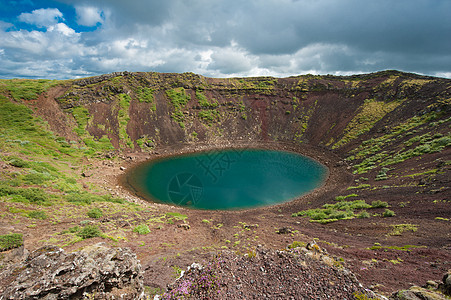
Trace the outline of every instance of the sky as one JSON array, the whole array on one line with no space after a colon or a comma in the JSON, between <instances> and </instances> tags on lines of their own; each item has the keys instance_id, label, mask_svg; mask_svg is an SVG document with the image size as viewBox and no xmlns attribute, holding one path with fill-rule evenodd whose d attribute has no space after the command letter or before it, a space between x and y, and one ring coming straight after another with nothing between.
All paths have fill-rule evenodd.
<instances>
[{"instance_id":1,"label":"sky","mask_svg":"<svg viewBox=\"0 0 451 300\"><path fill-rule=\"evenodd\" d=\"M442 77L451 78L451 0L187 0L0 0L0 78L33 78L66 79L85 77L120 71L139 72L191 72L210 77L274 76L279 77L306 74L322 74L345 75L373 72L390 69Z\"/></svg>"}]
</instances>

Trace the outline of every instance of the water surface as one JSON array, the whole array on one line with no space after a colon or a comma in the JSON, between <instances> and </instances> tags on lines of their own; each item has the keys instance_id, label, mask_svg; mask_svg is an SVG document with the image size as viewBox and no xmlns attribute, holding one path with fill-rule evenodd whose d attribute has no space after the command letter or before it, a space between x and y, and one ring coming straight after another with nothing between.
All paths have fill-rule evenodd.
<instances>
[{"instance_id":1,"label":"water surface","mask_svg":"<svg viewBox=\"0 0 451 300\"><path fill-rule=\"evenodd\" d=\"M140 195L152 201L199 209L219 210L252 208L256 207L273 205L292 200L305 194L322 185L327 176L327 168L321 164L307 157L291 152L256 149L226 149L174 156L150 161L141 165L128 174L127 181Z\"/></svg>"}]
</instances>

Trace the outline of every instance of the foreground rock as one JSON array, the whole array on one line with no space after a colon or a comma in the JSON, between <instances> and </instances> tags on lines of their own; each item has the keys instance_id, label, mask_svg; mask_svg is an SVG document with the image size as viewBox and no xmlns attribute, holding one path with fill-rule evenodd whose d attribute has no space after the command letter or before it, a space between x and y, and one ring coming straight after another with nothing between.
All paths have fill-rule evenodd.
<instances>
[{"instance_id":1,"label":"foreground rock","mask_svg":"<svg viewBox=\"0 0 451 300\"><path fill-rule=\"evenodd\" d=\"M127 248L119 248L111 249L99 244L84 248L80 252L65 253L63 249L56 247L44 247L34 251L25 259L18 263L11 264L0 272L0 299L79 299L85 297L92 299L143 299L143 285L141 267L135 255Z\"/></svg>"},{"instance_id":2,"label":"foreground rock","mask_svg":"<svg viewBox=\"0 0 451 300\"><path fill-rule=\"evenodd\" d=\"M374 293L364 288L352 273L346 269L337 261L325 253L318 247L312 250L301 247L284 251L276 251L259 247L245 255L237 255L232 252L222 252L213 260L201 266L194 264L172 285L167 293L157 298L162 299L177 299L181 297L191 297L195 299L356 299L356 297L377 297Z\"/></svg>"},{"instance_id":3,"label":"foreground rock","mask_svg":"<svg viewBox=\"0 0 451 300\"><path fill-rule=\"evenodd\" d=\"M407 290L404 290L396 292L390 297L390 300L443 300L450 299L451 293L451 270L449 270L443 277L442 283L438 284L432 281L428 282L428 284L424 287L413 286Z\"/></svg>"}]
</instances>

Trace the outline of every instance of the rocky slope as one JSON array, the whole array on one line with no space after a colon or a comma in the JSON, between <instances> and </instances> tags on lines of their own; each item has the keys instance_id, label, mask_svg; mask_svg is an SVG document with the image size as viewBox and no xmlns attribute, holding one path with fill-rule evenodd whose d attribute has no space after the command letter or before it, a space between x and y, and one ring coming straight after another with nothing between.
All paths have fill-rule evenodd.
<instances>
[{"instance_id":1,"label":"rocky slope","mask_svg":"<svg viewBox=\"0 0 451 300\"><path fill-rule=\"evenodd\" d=\"M0 80L0 181L1 235L22 234L26 249L33 250L40 246L55 245L71 250L101 241L117 246L130 247L137 255L143 266L145 284L152 293L163 289L174 280L174 271L211 256L211 252L227 248L239 253L254 251L259 244L274 249L282 249L294 242L309 242L313 239L353 272L364 285L383 293L440 278L451 266L451 213L449 181L450 171L451 80L392 71L344 77L307 75L287 78L248 78L214 79L192 74L129 73L125 72L67 81ZM124 170L146 159L183 152L232 146L239 147L254 146L295 151L314 157L329 167L330 175L325 186L309 195L275 207L233 212L196 211L143 202L121 186ZM87 225L97 226L99 234L86 238L81 233ZM321 218L308 209L322 209L329 203ZM365 205L355 209L355 200L365 201ZM279 228L287 228L286 234L276 234Z\"/></svg>"}]
</instances>

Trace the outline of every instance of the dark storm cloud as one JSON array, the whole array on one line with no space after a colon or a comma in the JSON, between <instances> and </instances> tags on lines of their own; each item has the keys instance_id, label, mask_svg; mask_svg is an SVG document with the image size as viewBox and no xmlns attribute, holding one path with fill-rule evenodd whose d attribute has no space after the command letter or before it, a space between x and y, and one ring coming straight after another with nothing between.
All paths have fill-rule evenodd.
<instances>
[{"instance_id":1,"label":"dark storm cloud","mask_svg":"<svg viewBox=\"0 0 451 300\"><path fill-rule=\"evenodd\" d=\"M5 62L0 67L0 76L10 76L16 67L18 76L24 76L30 70L39 77L50 76L49 69L60 68L62 77L81 76L123 70L137 71L194 72L209 76L232 76L265 75L284 76L306 73L346 74L391 69L451 77L451 17L451 0L377 0L371 1L349 0L259 0L240 1L182 0L161 1L85 0L77 1L61 0L52 2L55 7L40 7L22 12L22 21L37 22L46 29L41 31L20 30L20 23L15 23L12 31L9 23L13 18L4 18L0 31L0 59ZM34 58L38 61L34 67L26 67L20 57L30 61ZM72 7L74 21L70 23L70 15L64 8ZM95 26L88 30L82 26ZM63 15L56 14L59 8Z\"/></svg>"}]
</instances>

